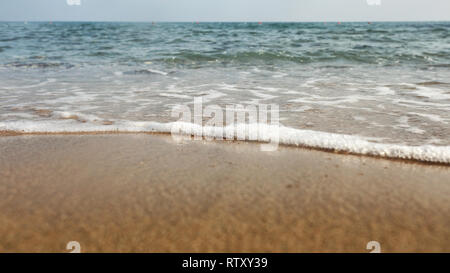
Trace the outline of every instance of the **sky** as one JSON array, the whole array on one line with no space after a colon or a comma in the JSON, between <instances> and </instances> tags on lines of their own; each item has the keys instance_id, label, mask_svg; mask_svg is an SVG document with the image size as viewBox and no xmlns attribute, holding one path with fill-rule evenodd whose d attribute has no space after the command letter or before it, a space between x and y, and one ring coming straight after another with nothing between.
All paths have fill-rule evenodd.
<instances>
[{"instance_id":1,"label":"sky","mask_svg":"<svg viewBox=\"0 0 450 273\"><path fill-rule=\"evenodd\" d=\"M450 0L0 0L0 21L143 21L147 22L156 21L298 21L436 21L450 21ZM77 1L81 1L81 5L68 5Z\"/></svg>"}]
</instances>

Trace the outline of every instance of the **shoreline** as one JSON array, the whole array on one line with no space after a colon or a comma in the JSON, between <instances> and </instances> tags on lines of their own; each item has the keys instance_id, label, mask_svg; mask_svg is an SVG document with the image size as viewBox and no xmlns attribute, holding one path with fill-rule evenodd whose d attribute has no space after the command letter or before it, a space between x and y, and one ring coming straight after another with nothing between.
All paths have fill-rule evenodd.
<instances>
[{"instance_id":1,"label":"shoreline","mask_svg":"<svg viewBox=\"0 0 450 273\"><path fill-rule=\"evenodd\" d=\"M433 165L323 152L312 149L294 149L281 145L276 152L260 152L259 145L250 142L194 141L177 144L168 136L160 134L126 134L71 135L26 135L11 137L0 137L0 176L4 178L0 186L0 252L66 252L65 247L68 241L79 241L83 252L369 252L365 247L369 241L380 241L382 252L450 252L449 212L450 206L450 169L446 166Z\"/></svg>"},{"instance_id":2,"label":"shoreline","mask_svg":"<svg viewBox=\"0 0 450 273\"><path fill-rule=\"evenodd\" d=\"M150 131L140 132L114 131L116 130L106 131L88 131L66 132L24 132L5 130L0 130L0 137L34 136L56 136L60 135L65 136L80 136L87 135L85 136L100 135L157 135L170 136L172 133L164 132ZM279 143L278 145L282 147L294 148L331 153L335 154L357 156L373 158L383 160L411 163L419 164L423 165L450 166L450 163L429 161L412 158L401 158L368 154L363 154L327 148L308 146L300 144L291 144ZM248 143L259 144L264 144L269 142L254 140L220 140L213 139L214 142ZM202 137L205 141L205 136ZM194 135L191 136L193 139Z\"/></svg>"}]
</instances>

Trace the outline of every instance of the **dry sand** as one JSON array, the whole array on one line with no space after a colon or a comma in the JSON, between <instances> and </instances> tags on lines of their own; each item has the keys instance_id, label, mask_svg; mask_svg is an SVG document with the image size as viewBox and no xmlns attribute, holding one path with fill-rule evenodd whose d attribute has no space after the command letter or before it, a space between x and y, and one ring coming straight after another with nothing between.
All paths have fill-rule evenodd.
<instances>
[{"instance_id":1,"label":"dry sand","mask_svg":"<svg viewBox=\"0 0 450 273\"><path fill-rule=\"evenodd\" d=\"M421 164L323 152L297 148L281 147L275 152L261 152L257 143L191 141L184 144L175 144L170 137L161 135L108 135L52 136L0 136L0 252L65 252L67 241L79 241L83 252L367 252L366 243L373 240L380 242L382 252L450 252L450 167Z\"/></svg>"}]
</instances>

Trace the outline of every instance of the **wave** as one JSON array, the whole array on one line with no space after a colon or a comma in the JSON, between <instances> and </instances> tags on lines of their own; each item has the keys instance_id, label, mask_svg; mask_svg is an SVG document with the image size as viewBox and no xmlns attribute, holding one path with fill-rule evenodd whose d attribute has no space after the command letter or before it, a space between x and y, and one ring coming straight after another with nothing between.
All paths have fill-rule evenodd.
<instances>
[{"instance_id":1,"label":"wave","mask_svg":"<svg viewBox=\"0 0 450 273\"><path fill-rule=\"evenodd\" d=\"M432 64L434 65L429 65L429 67L444 68L450 68L450 64Z\"/></svg>"},{"instance_id":2,"label":"wave","mask_svg":"<svg viewBox=\"0 0 450 273\"><path fill-rule=\"evenodd\" d=\"M136 70L123 72L123 74L128 75L150 75L154 74L166 76L170 73L153 69L143 69L139 70Z\"/></svg>"},{"instance_id":3,"label":"wave","mask_svg":"<svg viewBox=\"0 0 450 273\"><path fill-rule=\"evenodd\" d=\"M450 164L450 146L435 146L431 145L411 146L397 144L375 143L366 137L292 128L288 127L263 124L239 124L235 126L227 126L222 128L179 122L166 123L130 121L116 121L109 123L99 122L95 123L79 122L73 120L51 121L23 121L0 122L0 131L6 132L29 133L92 133L96 132L153 133L171 133L175 127L180 134L222 139L226 136L234 136L234 139L262 142L276 142L283 145L289 145L327 150L352 154L374 156L386 158L411 160L432 163ZM242 138L237 138L235 132L243 132Z\"/></svg>"},{"instance_id":4,"label":"wave","mask_svg":"<svg viewBox=\"0 0 450 273\"><path fill-rule=\"evenodd\" d=\"M32 69L34 68L41 69L60 68L64 68L69 69L74 67L74 65L67 63L45 63L47 62L32 63L12 62L14 63L9 63L5 64L6 67L23 68Z\"/></svg>"},{"instance_id":5,"label":"wave","mask_svg":"<svg viewBox=\"0 0 450 273\"><path fill-rule=\"evenodd\" d=\"M416 83L416 85L427 86L442 85L448 85L448 83L436 81L428 81L424 82Z\"/></svg>"},{"instance_id":6,"label":"wave","mask_svg":"<svg viewBox=\"0 0 450 273\"><path fill-rule=\"evenodd\" d=\"M396 66L413 64L423 66L445 64L449 62L448 50L446 41L450 27L449 23L378 23L374 24L344 23L340 25L331 22L326 24L320 23L265 23L261 25L254 23L206 23L200 24L184 23L170 24L162 23L157 26L131 23L57 23L52 25L33 23L24 28L22 24L0 25L0 31L4 37L0 37L0 42L13 50L0 46L0 52L9 52L0 57L0 63L9 62L19 55L39 55L43 53L63 55L70 63L89 61L94 64L114 63L143 63L142 59L173 65L204 65L242 64L263 63L269 64L285 62L299 64L334 62L338 64L345 62L360 64L378 64Z\"/></svg>"},{"instance_id":7,"label":"wave","mask_svg":"<svg viewBox=\"0 0 450 273\"><path fill-rule=\"evenodd\" d=\"M206 65L217 64L221 65L226 64L235 64L282 63L306 64L323 63L340 63L344 62L348 64L380 64L389 65L414 64L429 65L435 67L448 67L445 65L433 64L434 60L428 56L428 53L400 53L392 54L378 49L372 45L356 45L350 49L331 49L326 45L320 45L315 48L311 47L300 50L295 49L302 44L296 44L293 49L279 51L272 49L266 50L231 52L210 51L206 52L199 51L193 52L177 52L169 54L170 56L152 59L154 61L169 64L202 64ZM442 59L447 57L438 57Z\"/></svg>"}]
</instances>

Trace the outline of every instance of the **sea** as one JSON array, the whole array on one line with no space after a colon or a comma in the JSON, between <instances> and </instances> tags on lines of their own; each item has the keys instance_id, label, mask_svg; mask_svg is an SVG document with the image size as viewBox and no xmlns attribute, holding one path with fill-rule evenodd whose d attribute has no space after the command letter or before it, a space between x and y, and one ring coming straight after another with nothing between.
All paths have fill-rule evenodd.
<instances>
[{"instance_id":1,"label":"sea","mask_svg":"<svg viewBox=\"0 0 450 273\"><path fill-rule=\"evenodd\" d=\"M426 162L450 164L450 22L363 22L271 23L265 22L217 23L195 22L176 23L52 22L0 22L0 130L31 133L88 132L170 132L170 125L178 120L172 116L173 108L178 105L192 106L195 98L202 98L203 106L216 105L224 108L228 105L277 105L279 109L279 143L283 144L394 158L412 159ZM270 126L266 126L267 132L275 129ZM209 134L206 127L202 134Z\"/></svg>"}]
</instances>

